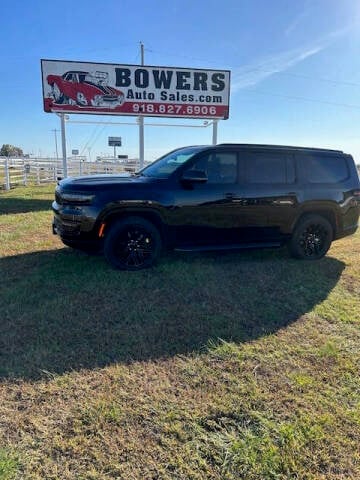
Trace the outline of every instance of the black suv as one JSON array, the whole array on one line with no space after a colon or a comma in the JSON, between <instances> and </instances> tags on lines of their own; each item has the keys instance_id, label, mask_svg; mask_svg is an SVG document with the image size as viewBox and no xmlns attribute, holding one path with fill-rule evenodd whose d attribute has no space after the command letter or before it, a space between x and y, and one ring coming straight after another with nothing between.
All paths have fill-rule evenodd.
<instances>
[{"instance_id":1,"label":"black suv","mask_svg":"<svg viewBox=\"0 0 360 480\"><path fill-rule=\"evenodd\" d=\"M103 175L63 179L55 190L53 231L60 235L64 244L89 252L102 249L108 261L116 268L134 270L152 265L164 247L184 250L210 250L278 246L287 243L291 254L297 258L312 260L324 257L332 241L356 232L360 211L360 190L359 177L352 157L340 151L310 148L240 144L222 144L214 146L193 146L176 149L132 176Z\"/></svg>"}]
</instances>

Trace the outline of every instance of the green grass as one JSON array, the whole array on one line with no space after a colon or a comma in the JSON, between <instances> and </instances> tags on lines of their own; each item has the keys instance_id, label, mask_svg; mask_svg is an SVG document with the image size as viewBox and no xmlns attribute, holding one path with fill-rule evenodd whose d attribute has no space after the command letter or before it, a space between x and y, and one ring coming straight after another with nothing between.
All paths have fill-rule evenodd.
<instances>
[{"instance_id":1,"label":"green grass","mask_svg":"<svg viewBox=\"0 0 360 480\"><path fill-rule=\"evenodd\" d=\"M315 264L290 259L284 249L224 254L166 254L154 269L134 273L113 271L101 256L92 257L65 248L51 232L51 203L54 186L19 188L0 195L0 479L117 479L212 480L360 479L360 265L360 234L335 242L327 257Z\"/></svg>"},{"instance_id":2,"label":"green grass","mask_svg":"<svg viewBox=\"0 0 360 480\"><path fill-rule=\"evenodd\" d=\"M13 453L4 448L0 448L0 480L10 480L15 479L20 466L17 457Z\"/></svg>"}]
</instances>

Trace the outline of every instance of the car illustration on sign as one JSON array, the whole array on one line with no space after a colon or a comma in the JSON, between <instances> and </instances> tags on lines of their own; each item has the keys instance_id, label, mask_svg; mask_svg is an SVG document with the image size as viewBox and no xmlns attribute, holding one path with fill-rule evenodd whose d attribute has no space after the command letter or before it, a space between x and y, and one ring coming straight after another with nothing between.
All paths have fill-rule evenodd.
<instances>
[{"instance_id":1,"label":"car illustration on sign","mask_svg":"<svg viewBox=\"0 0 360 480\"><path fill-rule=\"evenodd\" d=\"M50 95L55 104L64 104L75 105L81 107L116 108L124 103L124 96L123 92L113 87L108 86L108 73L97 71L94 73L83 71L74 71L66 71L63 75L47 75L47 81L52 90Z\"/></svg>"}]
</instances>

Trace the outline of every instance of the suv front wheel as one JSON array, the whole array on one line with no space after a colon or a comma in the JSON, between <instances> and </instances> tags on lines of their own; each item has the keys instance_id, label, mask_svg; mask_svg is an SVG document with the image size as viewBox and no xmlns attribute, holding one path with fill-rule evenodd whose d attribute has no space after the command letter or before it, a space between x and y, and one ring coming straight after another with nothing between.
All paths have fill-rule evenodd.
<instances>
[{"instance_id":1,"label":"suv front wheel","mask_svg":"<svg viewBox=\"0 0 360 480\"><path fill-rule=\"evenodd\" d=\"M293 257L306 260L316 260L322 258L326 254L330 247L333 237L333 229L329 221L320 215L312 214L303 217L299 222L295 228L289 243L289 251Z\"/></svg>"},{"instance_id":2,"label":"suv front wheel","mask_svg":"<svg viewBox=\"0 0 360 480\"><path fill-rule=\"evenodd\" d=\"M156 227L150 222L140 217L129 217L120 220L113 224L108 232L105 236L104 247L104 254L108 262L114 267L118 269L129 270L138 270L152 266L160 255L162 243L160 234Z\"/></svg>"}]
</instances>

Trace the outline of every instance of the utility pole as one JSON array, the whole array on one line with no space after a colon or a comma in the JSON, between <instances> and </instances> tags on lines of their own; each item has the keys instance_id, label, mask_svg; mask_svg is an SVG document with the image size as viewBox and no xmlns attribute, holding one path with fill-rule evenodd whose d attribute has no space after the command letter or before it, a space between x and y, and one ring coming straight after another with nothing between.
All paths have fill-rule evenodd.
<instances>
[{"instance_id":1,"label":"utility pole","mask_svg":"<svg viewBox=\"0 0 360 480\"><path fill-rule=\"evenodd\" d=\"M144 166L144 119L143 115L138 117L139 131L139 158L140 168L141 170ZM141 41L140 43L141 55L141 65L144 66L144 45Z\"/></svg>"},{"instance_id":2,"label":"utility pole","mask_svg":"<svg viewBox=\"0 0 360 480\"><path fill-rule=\"evenodd\" d=\"M59 130L57 129L52 129L51 131L55 132L54 133L55 141L56 155L57 161L58 159L58 151L57 136L57 132L59 132Z\"/></svg>"}]
</instances>

